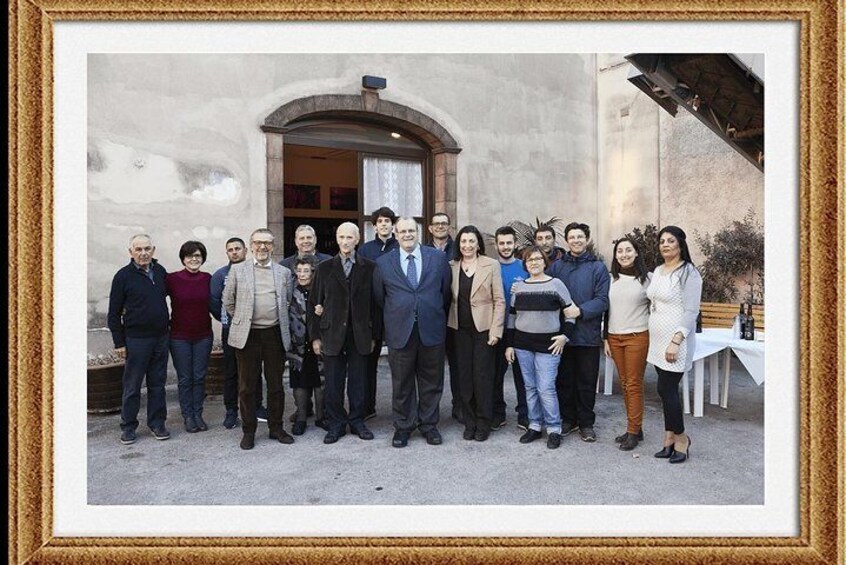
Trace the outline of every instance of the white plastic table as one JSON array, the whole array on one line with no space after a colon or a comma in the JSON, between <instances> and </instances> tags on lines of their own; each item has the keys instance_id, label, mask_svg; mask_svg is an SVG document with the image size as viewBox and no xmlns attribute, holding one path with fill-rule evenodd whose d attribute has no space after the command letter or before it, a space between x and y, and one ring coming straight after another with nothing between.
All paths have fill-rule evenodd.
<instances>
[{"instance_id":1,"label":"white plastic table","mask_svg":"<svg viewBox=\"0 0 846 565\"><path fill-rule=\"evenodd\" d=\"M719 403L721 407L727 408L730 373L731 354L733 350L758 386L764 382L764 332L756 332L756 340L750 341L732 338L731 329L707 328L696 336L696 349L693 356L694 388L694 398L693 417L703 416L704 400L704 362L708 358L710 381L710 404L715 405ZM611 395L615 367L611 357L606 357L604 381L604 395ZM686 374L683 380L683 404L686 415L690 413L690 396L688 379ZM719 352L723 352L723 375L722 398L720 398L720 389L718 363ZM599 383L597 383L597 392L599 392Z\"/></svg>"}]
</instances>

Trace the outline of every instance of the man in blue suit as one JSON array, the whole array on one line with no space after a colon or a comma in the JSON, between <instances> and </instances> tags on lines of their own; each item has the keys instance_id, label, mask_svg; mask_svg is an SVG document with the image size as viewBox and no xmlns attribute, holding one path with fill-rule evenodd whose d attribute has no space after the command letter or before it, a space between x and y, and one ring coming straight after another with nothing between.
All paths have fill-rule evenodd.
<instances>
[{"instance_id":1,"label":"man in blue suit","mask_svg":"<svg viewBox=\"0 0 846 565\"><path fill-rule=\"evenodd\" d=\"M403 217L398 220L395 228L400 247L379 258L373 278L374 296L383 313L385 341L389 349L389 361L392 377L394 427L393 446L399 448L405 447L412 432L417 427L430 445L441 445L442 438L437 428L439 417L439 405L443 389L446 318L451 297L451 274L446 255L437 249L419 246L417 239L417 223L413 218Z\"/></svg>"}]
</instances>

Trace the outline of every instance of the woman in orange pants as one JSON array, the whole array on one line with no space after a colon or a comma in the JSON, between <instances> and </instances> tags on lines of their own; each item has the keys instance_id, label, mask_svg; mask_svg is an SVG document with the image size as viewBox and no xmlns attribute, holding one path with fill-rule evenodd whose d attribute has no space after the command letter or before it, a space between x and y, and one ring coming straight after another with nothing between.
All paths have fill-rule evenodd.
<instances>
[{"instance_id":1,"label":"woman in orange pants","mask_svg":"<svg viewBox=\"0 0 846 565\"><path fill-rule=\"evenodd\" d=\"M612 357L620 376L627 416L627 431L615 438L621 450L628 451L634 449L643 438L642 426L643 412L643 382L649 343L648 321L649 313L649 302L645 294L651 278L636 243L627 237L615 241L611 270L612 281L609 292L609 308L605 325L606 338L604 344L606 355Z\"/></svg>"}]
</instances>

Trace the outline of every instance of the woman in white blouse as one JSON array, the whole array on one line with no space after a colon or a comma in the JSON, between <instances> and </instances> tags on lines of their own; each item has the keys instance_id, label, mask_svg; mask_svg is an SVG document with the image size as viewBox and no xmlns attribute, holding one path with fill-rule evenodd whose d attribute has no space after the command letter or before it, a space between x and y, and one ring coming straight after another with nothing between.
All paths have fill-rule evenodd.
<instances>
[{"instance_id":1,"label":"woman in white blouse","mask_svg":"<svg viewBox=\"0 0 846 565\"><path fill-rule=\"evenodd\" d=\"M615 438L620 450L629 451L634 449L643 438L642 426L643 414L643 383L649 340L648 322L649 316L649 303L647 292L652 275L648 271L636 243L626 236L615 242L611 267L611 283L609 293L609 308L605 325L606 334L604 342L605 354L613 359L621 381L627 417L627 430Z\"/></svg>"},{"instance_id":2,"label":"woman in white blouse","mask_svg":"<svg viewBox=\"0 0 846 565\"><path fill-rule=\"evenodd\" d=\"M695 326L700 307L702 280L698 270L692 263L684 231L675 226L666 226L659 233L659 249L663 262L655 269L647 294L650 301L649 331L650 339L647 360L654 365L658 374L658 393L662 400L666 432L662 450L656 453L655 457L668 459L670 463L682 463L689 457L690 437L684 433L683 413L679 395L678 385L686 371L690 370L695 349Z\"/></svg>"}]
</instances>

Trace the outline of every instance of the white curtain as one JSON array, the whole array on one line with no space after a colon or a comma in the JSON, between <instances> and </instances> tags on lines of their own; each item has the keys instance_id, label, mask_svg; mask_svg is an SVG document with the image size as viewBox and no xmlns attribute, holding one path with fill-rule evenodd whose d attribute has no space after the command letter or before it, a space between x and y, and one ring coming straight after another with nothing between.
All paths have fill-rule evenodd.
<instances>
[{"instance_id":1,"label":"white curtain","mask_svg":"<svg viewBox=\"0 0 846 565\"><path fill-rule=\"evenodd\" d=\"M399 216L423 216L422 162L380 157L363 157L364 211L369 213L383 206L389 207Z\"/></svg>"}]
</instances>

